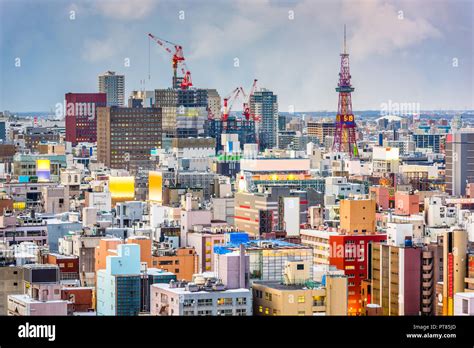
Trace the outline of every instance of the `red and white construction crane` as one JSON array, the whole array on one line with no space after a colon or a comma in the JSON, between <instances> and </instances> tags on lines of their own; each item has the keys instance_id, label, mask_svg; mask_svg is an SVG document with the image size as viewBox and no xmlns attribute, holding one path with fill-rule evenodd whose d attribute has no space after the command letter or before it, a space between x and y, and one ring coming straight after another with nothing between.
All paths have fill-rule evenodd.
<instances>
[{"instance_id":1,"label":"red and white construction crane","mask_svg":"<svg viewBox=\"0 0 474 348\"><path fill-rule=\"evenodd\" d=\"M251 115L250 112L250 100L256 89L257 79L254 79L249 95L247 96L245 92L241 86L241 91L244 99L243 108L243 115L247 121L251 119L252 118L255 122L255 115Z\"/></svg>"},{"instance_id":2,"label":"red and white construction crane","mask_svg":"<svg viewBox=\"0 0 474 348\"><path fill-rule=\"evenodd\" d=\"M236 87L224 100L223 112L221 120L223 121L227 121L230 113L232 109L234 103L237 98L242 91L242 87ZM228 105L229 99L230 101L230 105Z\"/></svg>"},{"instance_id":3,"label":"red and white construction crane","mask_svg":"<svg viewBox=\"0 0 474 348\"><path fill-rule=\"evenodd\" d=\"M172 57L173 79L173 85L178 81L177 70L179 66L183 74L182 80L180 84L180 89L186 89L192 86L191 71L186 67L185 60L182 46L169 41L164 39L159 38L152 34L148 32L148 37L152 39L159 45L165 49Z\"/></svg>"}]
</instances>

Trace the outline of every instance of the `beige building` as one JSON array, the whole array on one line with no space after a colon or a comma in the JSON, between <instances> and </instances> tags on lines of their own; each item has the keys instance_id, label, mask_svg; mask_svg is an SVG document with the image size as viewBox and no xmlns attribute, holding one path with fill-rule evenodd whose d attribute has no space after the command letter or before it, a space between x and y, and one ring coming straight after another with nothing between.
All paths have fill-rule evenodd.
<instances>
[{"instance_id":1,"label":"beige building","mask_svg":"<svg viewBox=\"0 0 474 348\"><path fill-rule=\"evenodd\" d=\"M50 214L57 214L67 212L69 211L69 193L67 187L63 186L56 186L54 187L42 187L43 208L45 213Z\"/></svg>"},{"instance_id":2,"label":"beige building","mask_svg":"<svg viewBox=\"0 0 474 348\"><path fill-rule=\"evenodd\" d=\"M56 143L51 143L41 144L41 143L37 145L38 152L41 154L48 154L50 155L55 154L60 155L64 155L66 154L65 150L65 146L64 144Z\"/></svg>"},{"instance_id":3,"label":"beige building","mask_svg":"<svg viewBox=\"0 0 474 348\"><path fill-rule=\"evenodd\" d=\"M327 136L334 136L335 130L335 123L333 122L308 122L307 125L307 132L309 136L314 136L318 138L321 143L322 143Z\"/></svg>"},{"instance_id":4,"label":"beige building","mask_svg":"<svg viewBox=\"0 0 474 348\"><path fill-rule=\"evenodd\" d=\"M284 273L284 282L272 281L255 281L252 285L253 293L254 315L261 315L308 316L315 315L347 315L347 277L340 275L334 275L328 274L326 277L326 285L308 279L310 263L294 261L295 262L287 262Z\"/></svg>"},{"instance_id":5,"label":"beige building","mask_svg":"<svg viewBox=\"0 0 474 348\"><path fill-rule=\"evenodd\" d=\"M340 225L341 231L349 234L366 233L376 233L376 228L375 220L376 214L376 204L375 200L369 199L346 199L340 201Z\"/></svg>"},{"instance_id":6,"label":"beige building","mask_svg":"<svg viewBox=\"0 0 474 348\"><path fill-rule=\"evenodd\" d=\"M300 229L301 244L309 246L313 248L313 263L316 265L329 265L330 249L330 245L329 240L331 235L338 235L338 233L334 231L311 229Z\"/></svg>"},{"instance_id":7,"label":"beige building","mask_svg":"<svg viewBox=\"0 0 474 348\"><path fill-rule=\"evenodd\" d=\"M221 99L219 94L216 89L208 89L207 92L208 93L207 98L208 104L208 108L214 119L220 119L221 117Z\"/></svg>"},{"instance_id":8,"label":"beige building","mask_svg":"<svg viewBox=\"0 0 474 348\"><path fill-rule=\"evenodd\" d=\"M4 267L0 267L0 315L7 315L8 303L8 296L16 294L23 294L23 267L17 267L13 266L11 267L8 266Z\"/></svg>"}]
</instances>

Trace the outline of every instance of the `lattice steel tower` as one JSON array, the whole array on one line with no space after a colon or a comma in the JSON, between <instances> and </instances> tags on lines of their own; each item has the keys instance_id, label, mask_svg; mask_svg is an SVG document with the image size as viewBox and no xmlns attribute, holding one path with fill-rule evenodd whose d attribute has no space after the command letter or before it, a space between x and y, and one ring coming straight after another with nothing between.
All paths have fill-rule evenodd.
<instances>
[{"instance_id":1,"label":"lattice steel tower","mask_svg":"<svg viewBox=\"0 0 474 348\"><path fill-rule=\"evenodd\" d=\"M346 51L346 28L344 25L344 53L340 54L341 58L341 66L339 76L339 83L335 90L339 93L338 108L338 112L336 116L336 126L333 147L333 151L349 153L351 158L358 157L358 150L356 142L356 128L355 117L352 112L351 92L355 91L351 84L350 80L351 78L349 64L349 55Z\"/></svg>"}]
</instances>

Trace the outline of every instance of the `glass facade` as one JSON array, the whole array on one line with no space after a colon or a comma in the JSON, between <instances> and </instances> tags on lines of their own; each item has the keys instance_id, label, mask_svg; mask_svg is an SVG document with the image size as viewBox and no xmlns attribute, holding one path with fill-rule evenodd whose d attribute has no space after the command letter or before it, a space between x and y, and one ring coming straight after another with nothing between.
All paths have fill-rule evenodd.
<instances>
[{"instance_id":1,"label":"glass facade","mask_svg":"<svg viewBox=\"0 0 474 348\"><path fill-rule=\"evenodd\" d=\"M140 311L140 276L128 276L124 277L118 276L116 278L116 316L136 316Z\"/></svg>"}]
</instances>

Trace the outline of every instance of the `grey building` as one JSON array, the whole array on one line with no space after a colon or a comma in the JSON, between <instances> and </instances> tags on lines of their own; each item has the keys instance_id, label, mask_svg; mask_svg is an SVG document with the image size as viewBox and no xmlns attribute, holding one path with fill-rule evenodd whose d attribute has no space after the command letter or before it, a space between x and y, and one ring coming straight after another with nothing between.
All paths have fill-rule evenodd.
<instances>
[{"instance_id":1,"label":"grey building","mask_svg":"<svg viewBox=\"0 0 474 348\"><path fill-rule=\"evenodd\" d=\"M474 130L467 132L455 133L447 137L446 146L446 191L452 195L461 195L465 193L466 183L474 183Z\"/></svg>"},{"instance_id":2,"label":"grey building","mask_svg":"<svg viewBox=\"0 0 474 348\"><path fill-rule=\"evenodd\" d=\"M263 88L258 91L254 92L250 99L250 113L260 120L258 132L259 136L260 149L273 148L277 146L278 113L278 109L277 96L271 91Z\"/></svg>"},{"instance_id":3,"label":"grey building","mask_svg":"<svg viewBox=\"0 0 474 348\"><path fill-rule=\"evenodd\" d=\"M415 143L415 147L418 148L428 148L432 149L433 152L438 153L440 152L440 146L442 138L446 136L443 134L413 134L413 140Z\"/></svg>"},{"instance_id":4,"label":"grey building","mask_svg":"<svg viewBox=\"0 0 474 348\"><path fill-rule=\"evenodd\" d=\"M63 221L56 219L46 219L48 234L48 241L49 251L55 253L59 252L58 240L63 237L67 235L71 232L82 231L82 223L78 222Z\"/></svg>"},{"instance_id":5,"label":"grey building","mask_svg":"<svg viewBox=\"0 0 474 348\"><path fill-rule=\"evenodd\" d=\"M183 138L204 136L205 132L205 125L208 115L208 96L211 95L212 103L215 104L215 93L211 92L214 90L198 89L190 89L184 90L167 88L169 89L155 89L155 107L162 108L163 120L162 124L163 128L163 148L167 148L171 146L171 142L173 138Z\"/></svg>"},{"instance_id":6,"label":"grey building","mask_svg":"<svg viewBox=\"0 0 474 348\"><path fill-rule=\"evenodd\" d=\"M114 72L108 71L103 74L98 76L98 88L100 93L106 93L107 97L107 106L124 106L124 97L125 83L125 79L124 75L118 75Z\"/></svg>"}]
</instances>

